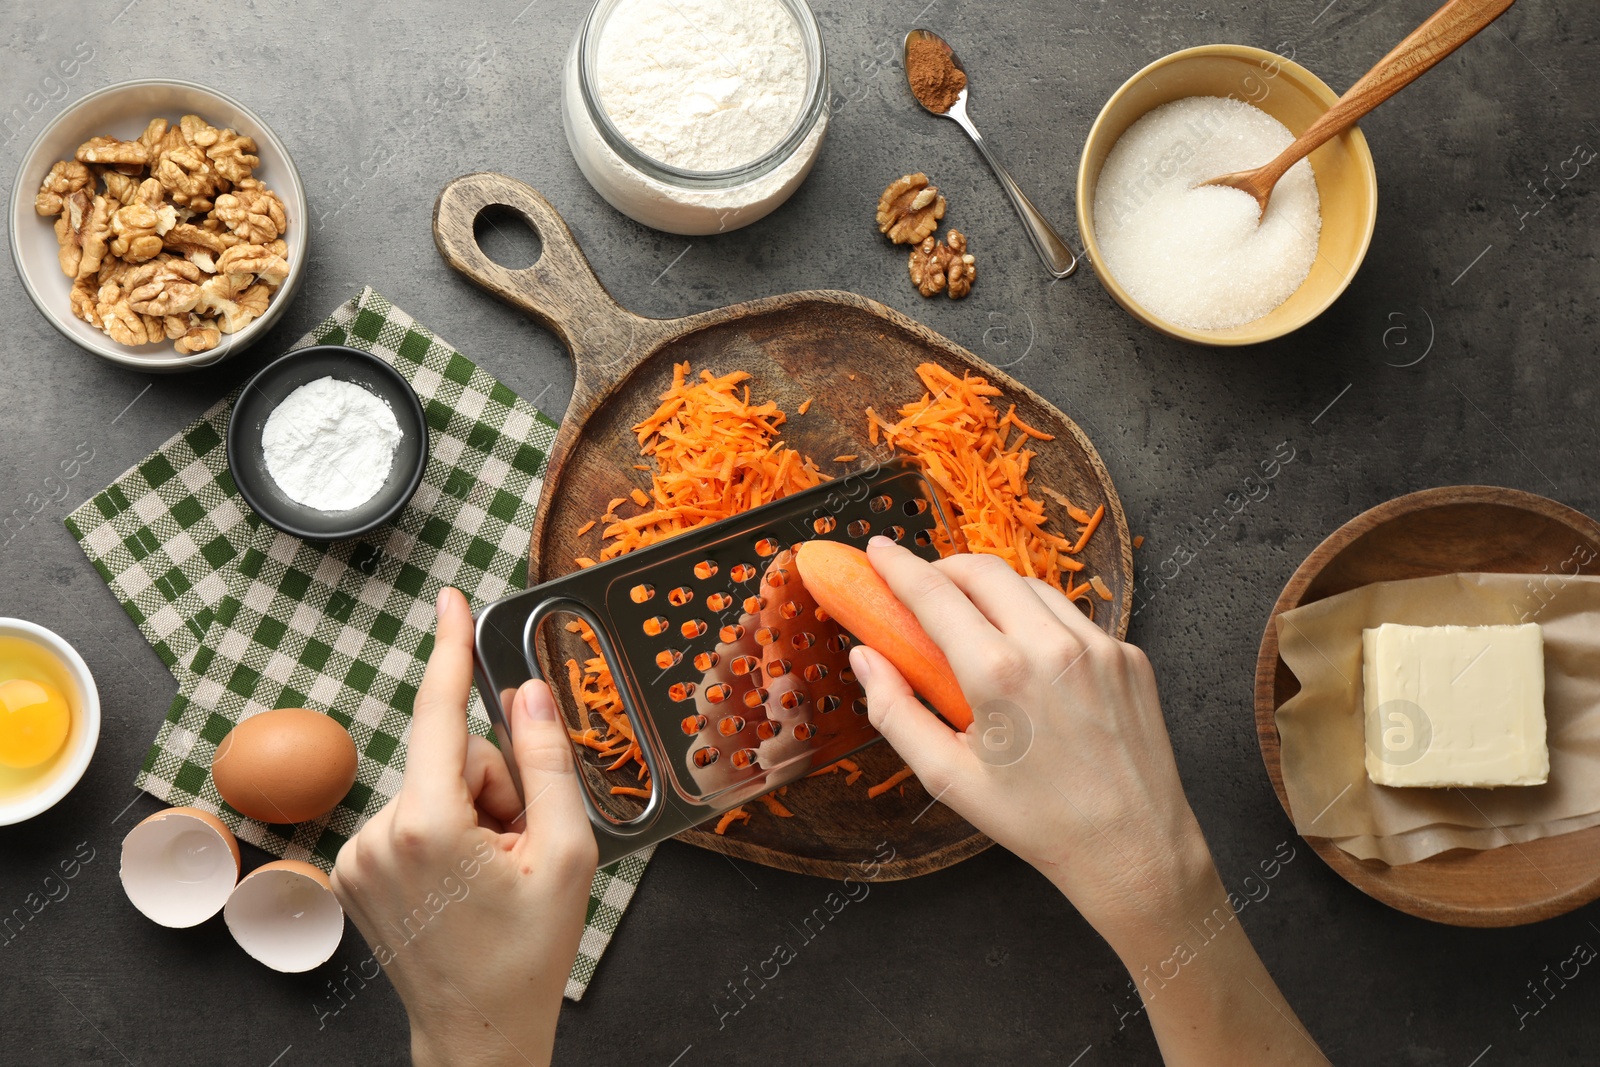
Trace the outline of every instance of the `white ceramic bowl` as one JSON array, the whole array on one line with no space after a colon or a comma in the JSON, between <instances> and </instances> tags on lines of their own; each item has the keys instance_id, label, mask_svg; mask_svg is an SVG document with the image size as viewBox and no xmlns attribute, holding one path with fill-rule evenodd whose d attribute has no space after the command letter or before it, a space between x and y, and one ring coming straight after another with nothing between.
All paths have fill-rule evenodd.
<instances>
[{"instance_id":1,"label":"white ceramic bowl","mask_svg":"<svg viewBox=\"0 0 1600 1067\"><path fill-rule=\"evenodd\" d=\"M12 798L0 798L0 825L11 825L40 814L61 800L80 780L88 766L96 748L101 728L101 712L97 688L87 665L75 649L57 634L36 624L15 618L0 618L0 637L19 638L45 647L53 653L76 689L68 698L75 711L74 729L68 740L69 752L40 790L30 795Z\"/></svg>"},{"instance_id":2,"label":"white ceramic bowl","mask_svg":"<svg viewBox=\"0 0 1600 1067\"><path fill-rule=\"evenodd\" d=\"M295 295L304 273L309 224L302 182L285 147L259 117L234 99L194 83L160 80L122 82L90 93L59 114L46 126L23 157L13 189L10 218L11 250L20 278L31 299L60 332L85 349L111 361L149 372L177 371L212 365L242 351L271 328ZM224 335L216 349L185 356L174 352L172 342L136 347L124 346L71 313L69 295L72 283L60 270L52 218L37 216L32 205L42 180L56 160L70 159L79 145L92 136L107 134L125 139L138 137L151 118L164 117L173 123L190 112L219 128L230 127L257 141L261 163L253 173L285 202L290 272L263 315L234 335Z\"/></svg>"}]
</instances>

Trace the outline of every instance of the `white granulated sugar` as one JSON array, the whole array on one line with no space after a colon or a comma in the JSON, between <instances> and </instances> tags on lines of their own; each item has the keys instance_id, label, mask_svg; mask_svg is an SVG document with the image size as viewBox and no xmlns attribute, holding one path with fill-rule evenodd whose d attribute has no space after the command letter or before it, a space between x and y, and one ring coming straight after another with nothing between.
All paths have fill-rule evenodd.
<instances>
[{"instance_id":1,"label":"white granulated sugar","mask_svg":"<svg viewBox=\"0 0 1600 1067\"><path fill-rule=\"evenodd\" d=\"M295 389L272 411L264 426L262 440L267 471L283 492L294 501L324 512L348 511L369 501L385 484L403 433L386 401L354 383L323 376Z\"/></svg>"},{"instance_id":2,"label":"white granulated sugar","mask_svg":"<svg viewBox=\"0 0 1600 1067\"><path fill-rule=\"evenodd\" d=\"M1310 164L1302 159L1280 179L1259 222L1256 200L1240 190L1197 186L1202 181L1265 164L1293 141L1293 134L1273 117L1242 101L1217 97L1192 97L1161 105L1130 125L1108 154L1095 189L1094 223L1104 267L1136 301L1161 318L1192 329L1223 329L1257 320L1287 300L1307 277L1316 255L1320 230L1319 198Z\"/></svg>"},{"instance_id":3,"label":"white granulated sugar","mask_svg":"<svg viewBox=\"0 0 1600 1067\"><path fill-rule=\"evenodd\" d=\"M597 83L602 105L619 132L640 152L670 166L697 171L725 170L750 163L780 143L796 122L807 94L808 66L799 26L779 0L622 0L608 16L598 44Z\"/></svg>"}]
</instances>

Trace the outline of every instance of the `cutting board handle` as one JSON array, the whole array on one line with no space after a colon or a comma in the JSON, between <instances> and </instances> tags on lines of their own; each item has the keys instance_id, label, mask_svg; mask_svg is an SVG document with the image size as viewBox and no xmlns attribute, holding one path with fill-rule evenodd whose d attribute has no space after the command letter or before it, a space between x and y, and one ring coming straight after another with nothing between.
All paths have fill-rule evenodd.
<instances>
[{"instance_id":1,"label":"cutting board handle","mask_svg":"<svg viewBox=\"0 0 1600 1067\"><path fill-rule=\"evenodd\" d=\"M537 190L522 182L498 173L481 172L458 177L442 189L434 207L433 230L436 247L449 265L479 287L529 313L561 339L574 360L575 383L566 418L585 418L612 385L626 376L651 349L665 322L636 315L621 307L602 285L558 212ZM526 268L512 269L495 262L479 246L473 229L480 214L489 207L501 207L516 213L538 234L542 247L538 259Z\"/></svg>"}]
</instances>

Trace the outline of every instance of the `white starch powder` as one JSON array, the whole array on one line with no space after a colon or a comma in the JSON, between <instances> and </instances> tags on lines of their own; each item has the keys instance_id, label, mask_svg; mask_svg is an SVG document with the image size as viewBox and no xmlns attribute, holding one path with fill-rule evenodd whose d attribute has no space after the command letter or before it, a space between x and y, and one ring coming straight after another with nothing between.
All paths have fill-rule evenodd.
<instances>
[{"instance_id":1,"label":"white starch powder","mask_svg":"<svg viewBox=\"0 0 1600 1067\"><path fill-rule=\"evenodd\" d=\"M402 432L387 402L355 383L324 377L296 388L273 410L265 423L262 440L267 471L286 495L298 503L326 512L349 511L369 501L385 485Z\"/></svg>"},{"instance_id":2,"label":"white starch powder","mask_svg":"<svg viewBox=\"0 0 1600 1067\"><path fill-rule=\"evenodd\" d=\"M1280 179L1262 216L1253 197L1236 189L1195 186L1215 177L1265 164L1293 141L1293 133L1271 116L1242 101L1217 97L1190 97L1159 106L1129 126L1108 154L1095 189L1094 222L1104 268L1142 305L1163 319L1193 329L1222 329L1258 320L1288 299L1307 277L1316 255L1320 230L1319 197L1310 164L1302 159Z\"/></svg>"},{"instance_id":3,"label":"white starch powder","mask_svg":"<svg viewBox=\"0 0 1600 1067\"><path fill-rule=\"evenodd\" d=\"M796 122L808 91L808 64L800 28L788 10L776 0L622 0L608 15L598 43L597 85L602 105L619 132L642 153L670 166L697 171L725 170L752 162L780 143Z\"/></svg>"}]
</instances>

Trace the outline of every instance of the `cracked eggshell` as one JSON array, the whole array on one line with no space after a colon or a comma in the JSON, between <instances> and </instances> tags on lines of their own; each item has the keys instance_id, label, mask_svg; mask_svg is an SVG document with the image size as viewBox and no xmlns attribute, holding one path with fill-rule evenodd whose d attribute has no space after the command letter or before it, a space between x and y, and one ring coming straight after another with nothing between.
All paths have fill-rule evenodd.
<instances>
[{"instance_id":1,"label":"cracked eggshell","mask_svg":"<svg viewBox=\"0 0 1600 1067\"><path fill-rule=\"evenodd\" d=\"M254 959L277 971L291 973L309 971L330 959L343 936L344 914L326 874L310 864L293 860L278 860L259 867L239 882L223 908L225 921L236 941Z\"/></svg>"},{"instance_id":2,"label":"cracked eggshell","mask_svg":"<svg viewBox=\"0 0 1600 1067\"><path fill-rule=\"evenodd\" d=\"M123 839L120 876L127 897L142 914L161 925L173 928L195 927L223 909L239 877L240 849L234 834L215 815L195 808L176 807L154 814L142 821Z\"/></svg>"}]
</instances>

